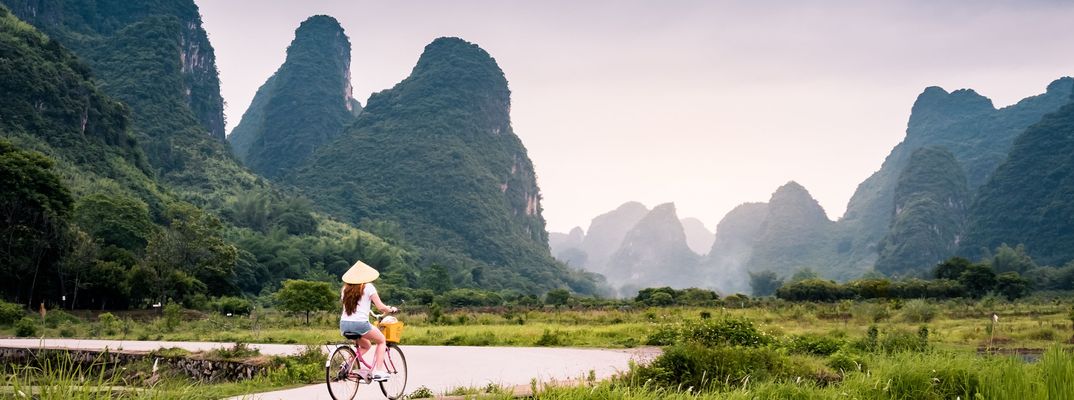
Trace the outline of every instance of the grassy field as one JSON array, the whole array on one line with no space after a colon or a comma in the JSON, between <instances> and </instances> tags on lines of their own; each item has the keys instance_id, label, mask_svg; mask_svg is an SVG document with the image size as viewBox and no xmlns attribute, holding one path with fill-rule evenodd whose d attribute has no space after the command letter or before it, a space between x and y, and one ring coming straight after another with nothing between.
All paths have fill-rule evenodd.
<instances>
[{"instance_id":1,"label":"grassy field","mask_svg":"<svg viewBox=\"0 0 1074 400\"><path fill-rule=\"evenodd\" d=\"M882 331L897 330L917 331L921 326L928 326L931 344L943 349L971 350L981 346L1043 348L1072 338L1071 299L1062 297L1040 297L1012 303L995 299L928 302L922 300L824 303L790 303L779 301L765 301L709 307L620 308L604 309L458 310L445 312L434 321L423 311L404 312L399 317L407 324L403 344L422 345L516 346L557 346L619 348L641 346L652 343L651 338L669 327L704 318L743 317L755 322L761 329L777 337L811 334L850 337L865 335L868 326L874 325ZM259 309L251 316L227 316L186 312L181 321L171 326L162 318L146 313L117 313L104 319L85 313L76 314L79 318L61 312L51 312L34 336L121 339L313 344L340 340L335 313L316 314L306 326L301 318ZM14 336L14 328L5 328L0 334ZM993 324L993 313L999 321Z\"/></svg>"},{"instance_id":2,"label":"grassy field","mask_svg":"<svg viewBox=\"0 0 1074 400\"><path fill-rule=\"evenodd\" d=\"M1053 377L1073 376L1071 296L1035 296L1012 303L993 297L977 300L921 301L847 301L836 303L792 303L769 299L727 301L704 307L638 307L505 309L459 310L432 313L414 307L399 316L407 323L403 345L530 346L617 348L662 345L666 353L650 366L638 366L624 377L577 388L547 388L537 397L551 399L656 399L661 398L942 399L946 398L1019 399L1074 398L1073 386ZM260 309L250 316L223 316L186 311L177 319L140 312L105 314L51 312L38 327L36 336L158 340L180 340L315 344L339 340L334 312L315 315L308 326L299 317ZM307 360L244 383L202 385L173 380L152 389L118 393L123 398L215 398L223 395L318 382L321 373L316 360ZM25 370L7 375L9 388L89 386L80 392L93 393L111 387L115 382L79 378L76 385L69 384L64 372ZM40 398L81 398L70 394L45 395ZM458 393L481 394L483 390L461 388ZM506 396L502 392L482 394L493 399Z\"/></svg>"}]
</instances>

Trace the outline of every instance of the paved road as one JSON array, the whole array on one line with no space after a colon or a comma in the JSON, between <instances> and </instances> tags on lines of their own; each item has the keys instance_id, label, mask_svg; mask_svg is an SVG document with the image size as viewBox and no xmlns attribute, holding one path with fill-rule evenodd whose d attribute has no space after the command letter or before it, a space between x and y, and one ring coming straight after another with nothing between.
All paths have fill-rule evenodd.
<instances>
[{"instance_id":1,"label":"paved road","mask_svg":"<svg viewBox=\"0 0 1074 400\"><path fill-rule=\"evenodd\" d=\"M402 348L407 358L410 374L407 386L408 393L422 385L439 394L460 387L482 387L490 383L506 386L527 385L534 379L545 382L585 378L591 369L600 380L627 369L630 360L644 362L656 355L657 350L648 348L621 350L550 348L423 346L407 346L403 344ZM231 346L231 343L191 342L157 342L59 339L0 339L0 346L49 347L92 349L154 350L163 347L178 347L193 351L199 351ZM315 400L330 399L324 385L320 384L280 391L248 395L239 398L253 400L273 400L304 399ZM297 345L251 344L266 355L282 355L300 353L306 347ZM367 399L384 398L376 385L363 385L358 398Z\"/></svg>"}]
</instances>

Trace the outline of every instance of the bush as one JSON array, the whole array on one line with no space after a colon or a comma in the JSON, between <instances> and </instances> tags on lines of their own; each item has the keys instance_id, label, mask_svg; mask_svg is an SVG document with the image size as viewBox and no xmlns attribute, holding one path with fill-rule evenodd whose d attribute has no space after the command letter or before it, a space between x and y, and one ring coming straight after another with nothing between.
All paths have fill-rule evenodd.
<instances>
[{"instance_id":1,"label":"bush","mask_svg":"<svg viewBox=\"0 0 1074 400\"><path fill-rule=\"evenodd\" d=\"M536 346L545 347L561 346L564 343L563 338L563 333L559 331L553 331L546 329L545 330L535 343Z\"/></svg>"},{"instance_id":2,"label":"bush","mask_svg":"<svg viewBox=\"0 0 1074 400\"><path fill-rule=\"evenodd\" d=\"M670 346L649 365L640 367L634 373L634 381L638 384L650 384L669 389L701 391L708 390L720 390L739 387L747 383L800 378L811 379L818 383L828 383L834 374L822 367L818 368L805 364L800 360L790 358L771 348L709 347L695 343Z\"/></svg>"},{"instance_id":3,"label":"bush","mask_svg":"<svg viewBox=\"0 0 1074 400\"><path fill-rule=\"evenodd\" d=\"M759 347L772 342L772 337L756 328L752 322L746 319L732 318L725 318L714 320L692 321L683 326L681 336L683 340L703 345L708 347L727 346Z\"/></svg>"},{"instance_id":4,"label":"bush","mask_svg":"<svg viewBox=\"0 0 1074 400\"><path fill-rule=\"evenodd\" d=\"M38 324L36 319L29 317L23 317L15 323L15 332L17 337L32 337L37 335L38 331Z\"/></svg>"},{"instance_id":5,"label":"bush","mask_svg":"<svg viewBox=\"0 0 1074 400\"><path fill-rule=\"evenodd\" d=\"M826 356L838 352L845 342L843 340L829 336L807 335L793 337L786 345L786 348L792 352L803 354L809 354L821 356Z\"/></svg>"},{"instance_id":6,"label":"bush","mask_svg":"<svg viewBox=\"0 0 1074 400\"><path fill-rule=\"evenodd\" d=\"M901 312L902 319L908 322L917 323L923 323L932 321L935 317L937 312L936 307L922 299L916 299L905 302L902 307Z\"/></svg>"},{"instance_id":7,"label":"bush","mask_svg":"<svg viewBox=\"0 0 1074 400\"><path fill-rule=\"evenodd\" d=\"M8 325L13 324L18 321L26 314L23 307L17 304L0 301L0 325Z\"/></svg>"},{"instance_id":8,"label":"bush","mask_svg":"<svg viewBox=\"0 0 1074 400\"><path fill-rule=\"evenodd\" d=\"M56 328L63 323L77 323L82 322L78 318L62 310L52 310L54 311L49 311L44 319L45 326L49 328Z\"/></svg>"},{"instance_id":9,"label":"bush","mask_svg":"<svg viewBox=\"0 0 1074 400\"><path fill-rule=\"evenodd\" d=\"M881 322L890 318L891 314L886 304L864 303L856 307L854 314L859 317L873 323Z\"/></svg>"},{"instance_id":10,"label":"bush","mask_svg":"<svg viewBox=\"0 0 1074 400\"><path fill-rule=\"evenodd\" d=\"M806 301L831 302L852 297L853 293L847 288L832 281L815 278L811 278L785 285L779 288L776 292L778 298L790 301Z\"/></svg>"},{"instance_id":11,"label":"bush","mask_svg":"<svg viewBox=\"0 0 1074 400\"><path fill-rule=\"evenodd\" d=\"M64 338L69 338L77 336L79 331L78 326L69 322L65 322L59 325L59 335Z\"/></svg>"},{"instance_id":12,"label":"bush","mask_svg":"<svg viewBox=\"0 0 1074 400\"><path fill-rule=\"evenodd\" d=\"M253 309L252 303L247 299L239 297L226 296L216 299L212 304L212 309L221 314L244 315L248 315Z\"/></svg>"},{"instance_id":13,"label":"bush","mask_svg":"<svg viewBox=\"0 0 1074 400\"><path fill-rule=\"evenodd\" d=\"M655 346L668 346L677 343L680 337L680 333L678 327L672 326L662 326L651 333L646 340L646 345Z\"/></svg>"},{"instance_id":14,"label":"bush","mask_svg":"<svg viewBox=\"0 0 1074 400\"><path fill-rule=\"evenodd\" d=\"M981 380L976 371L967 365L941 365L931 360L901 359L900 368L895 368L888 370L883 375L876 377L879 382L886 382L871 389L876 392L871 394L863 393L863 398L914 399L970 399L983 398L978 396L981 386Z\"/></svg>"},{"instance_id":15,"label":"bush","mask_svg":"<svg viewBox=\"0 0 1074 400\"><path fill-rule=\"evenodd\" d=\"M836 352L828 358L826 365L844 375L854 372L869 372L863 358L843 352Z\"/></svg>"},{"instance_id":16,"label":"bush","mask_svg":"<svg viewBox=\"0 0 1074 400\"><path fill-rule=\"evenodd\" d=\"M170 303L163 307L163 319L164 329L169 332L173 332L175 328L177 328L181 321L181 307L175 303Z\"/></svg>"},{"instance_id":17,"label":"bush","mask_svg":"<svg viewBox=\"0 0 1074 400\"><path fill-rule=\"evenodd\" d=\"M100 331L101 332L106 335L115 335L120 326L120 322L118 318L111 313L105 312L98 316L98 323Z\"/></svg>"},{"instance_id":18,"label":"bush","mask_svg":"<svg viewBox=\"0 0 1074 400\"><path fill-rule=\"evenodd\" d=\"M887 353L912 352L922 352L928 349L927 332L927 328L924 332L923 338L920 331L917 333L899 330L889 332L882 337L879 343L879 349Z\"/></svg>"}]
</instances>

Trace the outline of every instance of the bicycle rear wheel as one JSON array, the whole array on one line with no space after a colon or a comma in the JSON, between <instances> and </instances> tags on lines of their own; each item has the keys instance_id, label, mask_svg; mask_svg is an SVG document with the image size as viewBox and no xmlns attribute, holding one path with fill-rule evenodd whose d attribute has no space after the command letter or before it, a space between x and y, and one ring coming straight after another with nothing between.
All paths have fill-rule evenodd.
<instances>
[{"instance_id":1,"label":"bicycle rear wheel","mask_svg":"<svg viewBox=\"0 0 1074 400\"><path fill-rule=\"evenodd\" d=\"M351 400L355 398L359 387L359 378L355 377L351 370L357 371L359 363L353 350L348 346L340 346L331 354L325 368L326 382L331 397L335 400Z\"/></svg>"},{"instance_id":2,"label":"bicycle rear wheel","mask_svg":"<svg viewBox=\"0 0 1074 400\"><path fill-rule=\"evenodd\" d=\"M408 375L408 371L405 357L397 343L388 343L386 349L386 356L385 363L387 366L387 370L391 376L387 381L380 382L380 386L383 394L389 399L394 400L403 398L405 391Z\"/></svg>"}]
</instances>

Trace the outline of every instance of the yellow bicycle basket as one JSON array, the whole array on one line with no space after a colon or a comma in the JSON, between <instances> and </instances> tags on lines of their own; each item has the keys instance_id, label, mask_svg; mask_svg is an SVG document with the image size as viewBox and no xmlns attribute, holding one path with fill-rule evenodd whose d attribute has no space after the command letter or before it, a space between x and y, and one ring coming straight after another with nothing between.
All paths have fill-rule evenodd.
<instances>
[{"instance_id":1,"label":"yellow bicycle basket","mask_svg":"<svg viewBox=\"0 0 1074 400\"><path fill-rule=\"evenodd\" d=\"M378 324L379 328L382 332L387 342L400 343L403 331L404 325L403 321L397 321L395 322L387 323L383 323Z\"/></svg>"}]
</instances>

